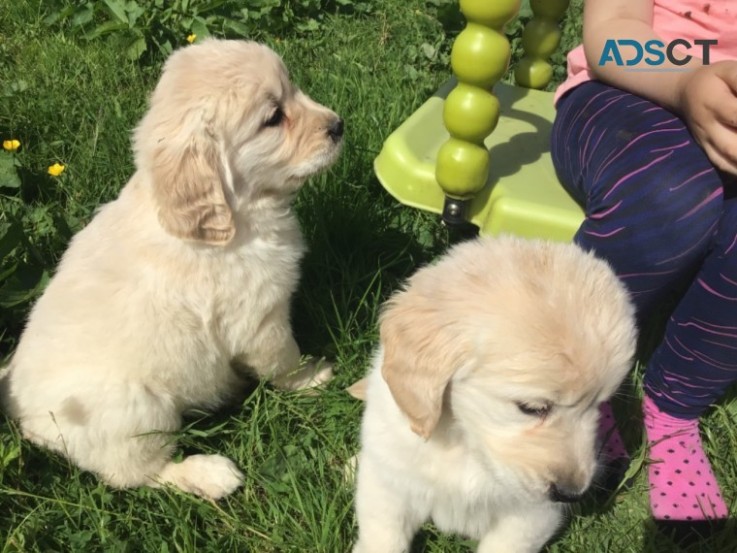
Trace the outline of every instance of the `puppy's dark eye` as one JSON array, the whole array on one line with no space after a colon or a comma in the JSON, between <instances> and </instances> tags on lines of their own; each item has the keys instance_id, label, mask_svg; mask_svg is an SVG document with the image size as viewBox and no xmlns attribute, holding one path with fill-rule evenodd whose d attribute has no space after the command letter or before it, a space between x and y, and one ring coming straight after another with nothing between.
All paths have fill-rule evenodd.
<instances>
[{"instance_id":1,"label":"puppy's dark eye","mask_svg":"<svg viewBox=\"0 0 737 553\"><path fill-rule=\"evenodd\" d=\"M264 123L264 127L274 127L280 125L284 117L284 113L281 108L277 107L270 116Z\"/></svg>"},{"instance_id":2,"label":"puppy's dark eye","mask_svg":"<svg viewBox=\"0 0 737 553\"><path fill-rule=\"evenodd\" d=\"M528 416L532 416L543 419L549 414L552 408L550 404L535 405L522 402L517 402L516 404L519 411Z\"/></svg>"}]
</instances>

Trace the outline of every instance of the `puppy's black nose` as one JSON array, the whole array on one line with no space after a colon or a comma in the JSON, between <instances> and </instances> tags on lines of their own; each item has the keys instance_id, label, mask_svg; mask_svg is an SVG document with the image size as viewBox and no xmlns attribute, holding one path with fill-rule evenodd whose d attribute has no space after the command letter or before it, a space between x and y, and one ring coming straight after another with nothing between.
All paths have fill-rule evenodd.
<instances>
[{"instance_id":1,"label":"puppy's black nose","mask_svg":"<svg viewBox=\"0 0 737 553\"><path fill-rule=\"evenodd\" d=\"M581 493L561 488L554 483L550 485L548 492L548 496L551 501L558 502L571 503L579 501L582 497Z\"/></svg>"},{"instance_id":2,"label":"puppy's black nose","mask_svg":"<svg viewBox=\"0 0 737 553\"><path fill-rule=\"evenodd\" d=\"M331 139L335 142L339 141L343 135L344 131L344 121L340 118L338 118L328 127L327 132Z\"/></svg>"}]
</instances>

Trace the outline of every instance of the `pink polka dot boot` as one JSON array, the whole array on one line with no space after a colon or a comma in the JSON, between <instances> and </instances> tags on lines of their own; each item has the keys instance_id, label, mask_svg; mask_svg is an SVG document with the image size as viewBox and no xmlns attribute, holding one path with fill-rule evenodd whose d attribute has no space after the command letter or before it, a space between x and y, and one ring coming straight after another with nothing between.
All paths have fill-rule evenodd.
<instances>
[{"instance_id":1,"label":"pink polka dot boot","mask_svg":"<svg viewBox=\"0 0 737 553\"><path fill-rule=\"evenodd\" d=\"M652 514L656 520L669 521L716 521L727 517L728 511L710 464L703 449L699 432L698 419L690 420L676 418L660 411L653 401L646 395L643 404L644 421L649 450L648 480L650 485L649 497Z\"/></svg>"}]
</instances>

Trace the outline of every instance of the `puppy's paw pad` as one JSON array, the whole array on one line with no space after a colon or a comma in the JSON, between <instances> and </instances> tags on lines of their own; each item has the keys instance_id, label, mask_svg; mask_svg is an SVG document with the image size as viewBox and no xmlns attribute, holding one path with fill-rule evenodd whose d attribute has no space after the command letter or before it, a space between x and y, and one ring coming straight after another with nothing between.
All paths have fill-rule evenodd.
<instances>
[{"instance_id":1,"label":"puppy's paw pad","mask_svg":"<svg viewBox=\"0 0 737 553\"><path fill-rule=\"evenodd\" d=\"M182 490L208 499L217 500L232 493L243 484L244 476L234 463L228 458L218 455L193 455L176 464L172 463L167 466L161 476L164 482L171 483Z\"/></svg>"}]
</instances>

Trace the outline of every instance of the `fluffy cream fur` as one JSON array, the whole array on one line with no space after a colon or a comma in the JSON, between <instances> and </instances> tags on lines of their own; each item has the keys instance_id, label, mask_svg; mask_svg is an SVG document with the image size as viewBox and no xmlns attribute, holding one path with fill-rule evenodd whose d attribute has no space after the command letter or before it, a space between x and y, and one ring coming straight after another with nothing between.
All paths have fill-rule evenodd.
<instances>
[{"instance_id":1,"label":"fluffy cream fur","mask_svg":"<svg viewBox=\"0 0 737 553\"><path fill-rule=\"evenodd\" d=\"M630 368L635 348L635 323L628 295L607 264L571 244L557 244L504 237L482 239L457 246L435 265L419 270L389 302L381 318L381 342L365 385L354 387L353 395L366 395L358 467L356 504L359 534L354 553L398 553L407 551L413 536L423 522L431 519L441 531L456 532L479 540L479 553L522 553L538 551L560 525L564 509L559 500L574 500L588 488L596 471L595 442L599 404L613 394Z\"/></svg>"},{"instance_id":2,"label":"fluffy cream fur","mask_svg":"<svg viewBox=\"0 0 737 553\"><path fill-rule=\"evenodd\" d=\"M89 225L73 239L45 293L35 305L9 369L10 407L27 439L61 453L117 488L167 483L208 498L219 498L235 490L244 478L231 460L217 455L194 455L177 464L171 462L172 433L180 427L182 413L193 406L216 407L240 387L235 365L290 389L321 383L332 376L329 367L310 365L300 368L300 355L289 322L290 298L298 282L298 265L303 253L301 234L289 204L305 178L335 161L341 145L342 122L335 113L309 99L291 83L281 59L267 47L252 42L208 40L175 52L167 61L147 112L134 134L136 171L117 199L101 208Z\"/></svg>"}]
</instances>

